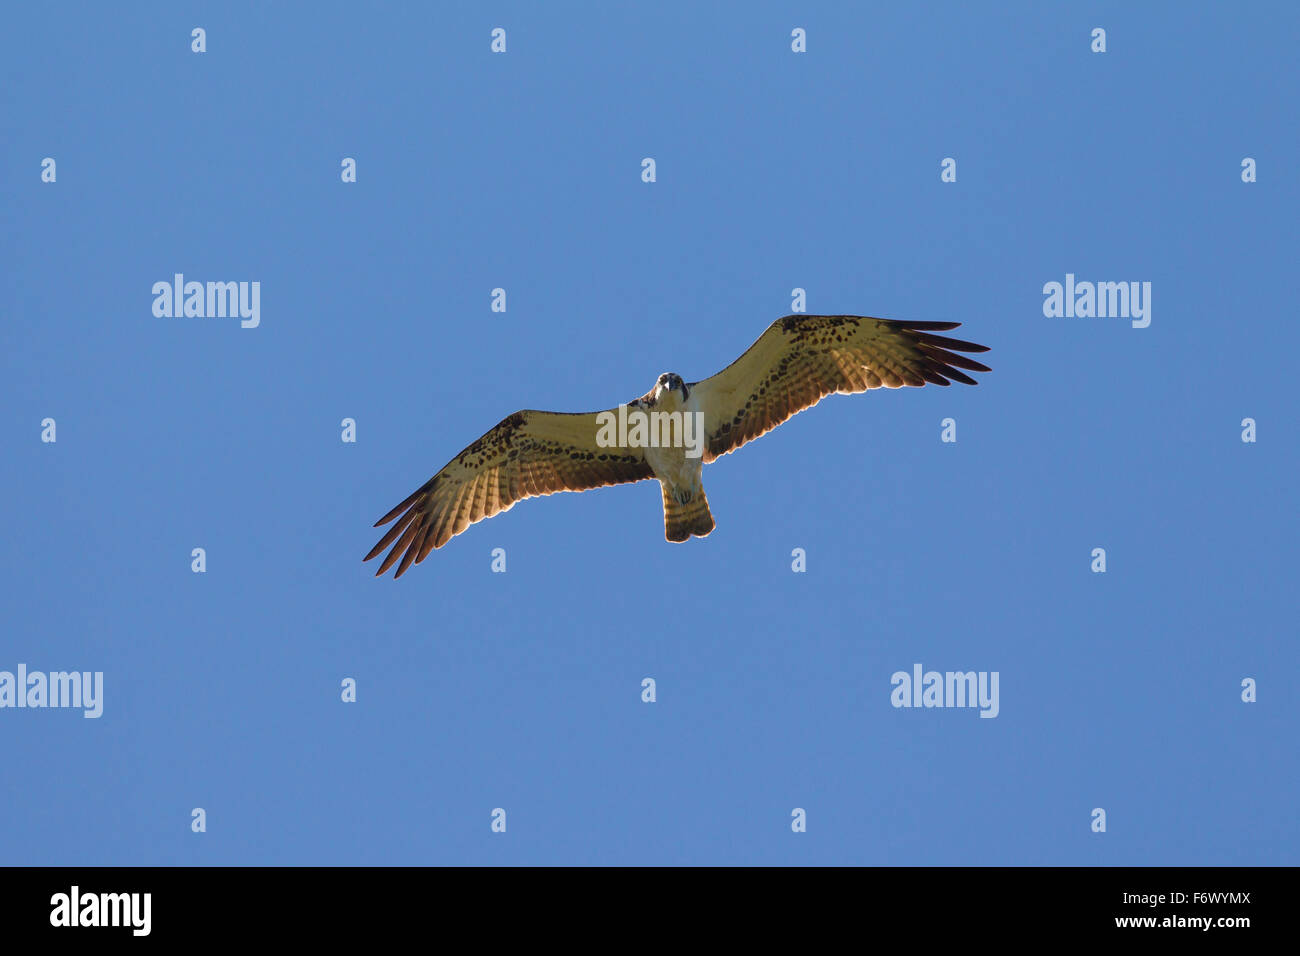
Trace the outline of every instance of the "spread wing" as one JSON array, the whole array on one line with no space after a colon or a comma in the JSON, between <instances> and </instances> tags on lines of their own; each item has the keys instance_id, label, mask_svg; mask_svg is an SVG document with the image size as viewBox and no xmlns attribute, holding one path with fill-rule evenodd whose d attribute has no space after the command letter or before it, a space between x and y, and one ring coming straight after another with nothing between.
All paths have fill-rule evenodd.
<instances>
[{"instance_id":1,"label":"spread wing","mask_svg":"<svg viewBox=\"0 0 1300 956\"><path fill-rule=\"evenodd\" d=\"M960 322L907 322L857 316L792 315L775 321L741 357L717 375L689 386L705 414L705 463L710 462L758 437L830 394L859 392L881 387L949 385L951 380L973 385L977 382L962 371L989 372L989 367L957 353L988 351L987 347L934 334L958 327Z\"/></svg>"},{"instance_id":2,"label":"spread wing","mask_svg":"<svg viewBox=\"0 0 1300 956\"><path fill-rule=\"evenodd\" d=\"M601 447L597 442L599 412L572 414L526 410L512 414L464 450L422 486L377 522L375 528L398 519L364 559L368 561L393 543L375 576L381 575L401 557L395 577L400 577L413 561L417 563L473 523L510 509L519 499L565 491L581 491L613 484L637 481L654 477L641 448Z\"/></svg>"}]
</instances>

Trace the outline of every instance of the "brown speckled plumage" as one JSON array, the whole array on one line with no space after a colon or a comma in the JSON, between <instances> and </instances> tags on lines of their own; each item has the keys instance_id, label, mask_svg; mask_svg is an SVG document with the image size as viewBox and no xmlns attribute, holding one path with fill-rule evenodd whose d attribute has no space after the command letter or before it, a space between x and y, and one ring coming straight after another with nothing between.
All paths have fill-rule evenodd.
<instances>
[{"instance_id":1,"label":"brown speckled plumage","mask_svg":"<svg viewBox=\"0 0 1300 956\"><path fill-rule=\"evenodd\" d=\"M951 380L973 385L978 383L962 371L989 372L990 368L955 352L985 352L986 347L933 334L959 327L959 322L906 322L856 316L790 315L776 321L741 357L717 375L692 385L706 410L706 464L754 439L831 394L860 392L881 387L921 386L930 383L947 387Z\"/></svg>"},{"instance_id":2,"label":"brown speckled plumage","mask_svg":"<svg viewBox=\"0 0 1300 956\"><path fill-rule=\"evenodd\" d=\"M375 528L398 519L364 559L369 560L393 544L376 573L381 575L400 559L396 577L475 522L503 512L524 498L566 491L578 491L655 477L639 448L604 448L597 446L597 413L571 414L529 410L514 413L465 449L431 479L376 523Z\"/></svg>"},{"instance_id":3,"label":"brown speckled plumage","mask_svg":"<svg viewBox=\"0 0 1300 956\"><path fill-rule=\"evenodd\" d=\"M956 328L960 323L895 321L861 316L790 315L774 322L744 354L720 373L697 383L684 383L672 376L682 395L704 414L705 439L702 460L705 464L755 439L830 394L924 385L977 384L966 372L989 372L989 367L957 353L987 351L987 347L934 334ZM598 446L598 413L569 414L528 410L514 413L461 452L439 472L376 523L376 527L397 520L364 559L368 561L390 547L377 571L380 576L397 562L397 577L475 522L506 511L521 499L660 477L663 487L666 538L673 542L706 535L715 527L695 464L692 482L655 473L643 449ZM659 386L628 405L642 409L655 408ZM680 501L672 495L670 485L683 493Z\"/></svg>"}]
</instances>

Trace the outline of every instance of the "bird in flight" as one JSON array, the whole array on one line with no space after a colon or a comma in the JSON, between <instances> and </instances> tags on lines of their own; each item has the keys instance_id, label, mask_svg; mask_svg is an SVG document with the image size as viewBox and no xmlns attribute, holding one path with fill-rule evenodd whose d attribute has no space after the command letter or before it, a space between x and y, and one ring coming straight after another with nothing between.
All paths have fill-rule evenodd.
<instances>
[{"instance_id":1,"label":"bird in flight","mask_svg":"<svg viewBox=\"0 0 1300 956\"><path fill-rule=\"evenodd\" d=\"M510 415L472 444L375 524L377 528L398 519L363 560L369 561L391 545L375 576L383 575L398 559L397 578L472 524L505 511L524 498L656 478L661 483L666 539L673 543L706 536L716 527L701 482L702 466L760 436L829 395L906 386L977 384L966 372L988 372L992 369L959 353L985 353L987 347L935 334L957 328L961 323L894 321L863 316L798 314L778 319L734 363L710 378L688 384L676 373L664 373L645 396L611 410L581 414L525 410Z\"/></svg>"}]
</instances>

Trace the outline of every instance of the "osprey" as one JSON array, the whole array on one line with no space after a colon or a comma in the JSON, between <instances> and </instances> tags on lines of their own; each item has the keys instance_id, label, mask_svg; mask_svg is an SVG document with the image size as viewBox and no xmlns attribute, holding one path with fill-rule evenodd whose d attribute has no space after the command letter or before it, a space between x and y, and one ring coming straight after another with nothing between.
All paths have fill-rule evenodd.
<instances>
[{"instance_id":1,"label":"osprey","mask_svg":"<svg viewBox=\"0 0 1300 956\"><path fill-rule=\"evenodd\" d=\"M664 373L646 395L614 410L584 414L523 410L509 416L472 444L374 525L397 521L365 557L366 562L393 545L375 575L382 575L400 558L395 578L476 522L505 511L524 498L655 478L661 483L666 539L673 543L707 535L716 527L701 482L702 466L760 436L832 393L859 393L873 388L978 383L962 371L989 372L989 367L957 353L989 351L987 347L934 334L960 326L954 322L908 322L849 315L791 315L775 321L744 354L717 375L690 384L674 373Z\"/></svg>"}]
</instances>

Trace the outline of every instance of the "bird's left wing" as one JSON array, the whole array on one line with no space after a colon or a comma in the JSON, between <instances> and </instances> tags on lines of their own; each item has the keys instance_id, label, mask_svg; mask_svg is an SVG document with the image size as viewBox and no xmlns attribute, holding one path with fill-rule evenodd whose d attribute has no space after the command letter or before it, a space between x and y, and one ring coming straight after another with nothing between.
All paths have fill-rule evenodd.
<instances>
[{"instance_id":1,"label":"bird's left wing","mask_svg":"<svg viewBox=\"0 0 1300 956\"><path fill-rule=\"evenodd\" d=\"M860 392L879 387L923 386L928 383L946 386L953 380L973 385L978 383L962 371L989 372L989 367L957 353L988 351L987 347L934 334L956 328L961 323L896 321L860 316L791 315L775 321L743 355L720 373L690 386L705 414L704 462L710 462L760 436L830 394Z\"/></svg>"},{"instance_id":2,"label":"bird's left wing","mask_svg":"<svg viewBox=\"0 0 1300 956\"><path fill-rule=\"evenodd\" d=\"M427 482L376 523L375 528L399 519L363 560L369 560L393 543L375 576L381 575L401 557L395 577L400 577L413 562L421 562L432 549L441 547L471 524L508 510L521 499L564 491L578 491L654 477L641 448L602 447L596 439L602 428L597 416L617 413L564 413L524 410L509 416L458 455Z\"/></svg>"}]
</instances>

